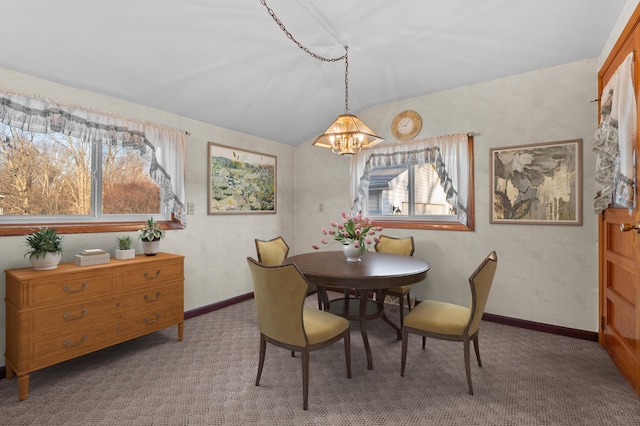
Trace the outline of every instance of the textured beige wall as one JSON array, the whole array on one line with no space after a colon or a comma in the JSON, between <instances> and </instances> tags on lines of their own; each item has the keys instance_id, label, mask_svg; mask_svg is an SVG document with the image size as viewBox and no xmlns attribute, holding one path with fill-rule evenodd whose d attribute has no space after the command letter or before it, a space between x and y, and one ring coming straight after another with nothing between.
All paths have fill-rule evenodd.
<instances>
[{"instance_id":1,"label":"textured beige wall","mask_svg":"<svg viewBox=\"0 0 640 426\"><path fill-rule=\"evenodd\" d=\"M412 293L421 299L429 297L464 304L468 303L468 276L491 250L497 250L499 266L486 311L494 314L589 331L597 331L597 221L592 212L594 157L591 151L591 139L597 125L597 105L590 100L597 98L596 60L592 59L527 73L484 83L371 108L357 115L392 144L390 125L394 115L405 109L414 109L422 115L423 128L418 138L465 132L474 132L476 231L471 232L397 230L389 229L383 232L397 236L414 235L416 244L415 255L428 261L432 267L425 282L416 285ZM557 226L489 224L489 148L570 139L583 139L583 226ZM320 240L320 229L339 217L341 211L349 210L349 161L307 144L298 147L296 154L296 249L300 252L311 251L310 245ZM322 202L324 213L318 211ZM324 249L340 249L336 246Z\"/></svg>"}]
</instances>

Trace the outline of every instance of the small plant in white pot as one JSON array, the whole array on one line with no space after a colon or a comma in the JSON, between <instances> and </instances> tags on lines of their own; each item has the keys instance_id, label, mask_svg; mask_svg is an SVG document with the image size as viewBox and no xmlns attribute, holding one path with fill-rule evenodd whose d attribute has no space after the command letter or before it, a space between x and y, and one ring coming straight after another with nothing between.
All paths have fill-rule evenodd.
<instances>
[{"instance_id":1,"label":"small plant in white pot","mask_svg":"<svg viewBox=\"0 0 640 426\"><path fill-rule=\"evenodd\" d=\"M117 237L118 241L119 248L115 250L115 255L116 259L120 260L124 260L131 259L135 258L135 249L131 248L132 241L130 236L121 236Z\"/></svg>"},{"instance_id":2,"label":"small plant in white pot","mask_svg":"<svg viewBox=\"0 0 640 426\"><path fill-rule=\"evenodd\" d=\"M56 228L41 227L30 234L26 236L26 243L29 249L24 256L28 255L34 270L47 270L57 268L61 258L62 252L62 245L63 237L58 234Z\"/></svg>"},{"instance_id":3,"label":"small plant in white pot","mask_svg":"<svg viewBox=\"0 0 640 426\"><path fill-rule=\"evenodd\" d=\"M142 242L144 255L153 256L157 254L159 250L159 241L165 237L165 232L155 220L151 217L143 227L138 230L138 237Z\"/></svg>"}]
</instances>

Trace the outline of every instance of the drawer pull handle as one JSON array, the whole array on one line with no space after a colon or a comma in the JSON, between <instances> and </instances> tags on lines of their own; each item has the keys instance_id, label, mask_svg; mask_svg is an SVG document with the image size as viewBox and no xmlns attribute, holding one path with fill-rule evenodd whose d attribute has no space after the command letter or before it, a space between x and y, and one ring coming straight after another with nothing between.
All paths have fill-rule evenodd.
<instances>
[{"instance_id":1,"label":"drawer pull handle","mask_svg":"<svg viewBox=\"0 0 640 426\"><path fill-rule=\"evenodd\" d=\"M150 279L154 279L158 277L160 275L161 271L162 270L157 270L155 275L150 276L148 272L146 272L144 273L144 277Z\"/></svg>"},{"instance_id":2,"label":"drawer pull handle","mask_svg":"<svg viewBox=\"0 0 640 426\"><path fill-rule=\"evenodd\" d=\"M87 340L87 336L85 335L86 336L82 336L82 340L78 342L74 343L70 343L67 339L63 342L64 346L68 347L69 348L76 347L82 344Z\"/></svg>"},{"instance_id":3,"label":"drawer pull handle","mask_svg":"<svg viewBox=\"0 0 640 426\"><path fill-rule=\"evenodd\" d=\"M149 296L145 294L144 299L145 301L150 302L158 300L161 294L161 292L157 292L156 296L154 297L149 297Z\"/></svg>"},{"instance_id":4,"label":"drawer pull handle","mask_svg":"<svg viewBox=\"0 0 640 426\"><path fill-rule=\"evenodd\" d=\"M155 318L150 320L146 317L144 318L144 322L147 324L151 324L155 323L159 320L160 316L160 314L157 314Z\"/></svg>"},{"instance_id":5,"label":"drawer pull handle","mask_svg":"<svg viewBox=\"0 0 640 426\"><path fill-rule=\"evenodd\" d=\"M79 289L73 290L67 285L63 287L63 290L66 292L71 293L75 293L85 290L88 285L88 283L87 282L83 282L81 288Z\"/></svg>"},{"instance_id":6,"label":"drawer pull handle","mask_svg":"<svg viewBox=\"0 0 640 426\"><path fill-rule=\"evenodd\" d=\"M83 309L81 314L77 316L71 316L70 312L69 314L68 312L63 315L64 318L68 320L74 320L82 318L86 314L88 313L88 309L84 308L86 309Z\"/></svg>"}]
</instances>

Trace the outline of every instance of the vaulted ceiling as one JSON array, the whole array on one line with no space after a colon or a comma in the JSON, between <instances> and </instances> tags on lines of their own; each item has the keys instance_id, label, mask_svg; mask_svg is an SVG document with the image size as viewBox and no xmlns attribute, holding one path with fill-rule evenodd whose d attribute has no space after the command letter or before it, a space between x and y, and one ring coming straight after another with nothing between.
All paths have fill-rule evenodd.
<instances>
[{"instance_id":1,"label":"vaulted ceiling","mask_svg":"<svg viewBox=\"0 0 640 426\"><path fill-rule=\"evenodd\" d=\"M111 0L98 2L82 0L3 0L0 30L0 67L117 98L295 146L322 133L345 108L344 62L326 62L312 58L284 34L260 0ZM343 56L345 45L349 46L349 111L356 114L367 107L599 56L625 4L625 0L300 0L265 0L293 37L312 52L327 58Z\"/></svg>"}]
</instances>

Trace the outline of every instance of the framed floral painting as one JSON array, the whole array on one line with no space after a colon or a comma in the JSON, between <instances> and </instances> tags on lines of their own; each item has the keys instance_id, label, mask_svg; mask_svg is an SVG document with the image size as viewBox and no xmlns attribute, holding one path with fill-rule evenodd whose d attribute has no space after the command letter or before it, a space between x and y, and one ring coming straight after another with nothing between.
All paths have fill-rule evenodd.
<instances>
[{"instance_id":1,"label":"framed floral painting","mask_svg":"<svg viewBox=\"0 0 640 426\"><path fill-rule=\"evenodd\" d=\"M277 157L263 153L241 149L209 142L208 147L208 214L261 214L276 213L276 187Z\"/></svg>"},{"instance_id":2,"label":"framed floral painting","mask_svg":"<svg viewBox=\"0 0 640 426\"><path fill-rule=\"evenodd\" d=\"M582 225L582 139L572 140L495 148L490 148L490 171L491 181L490 204L492 206L490 223L521 224Z\"/></svg>"}]
</instances>

